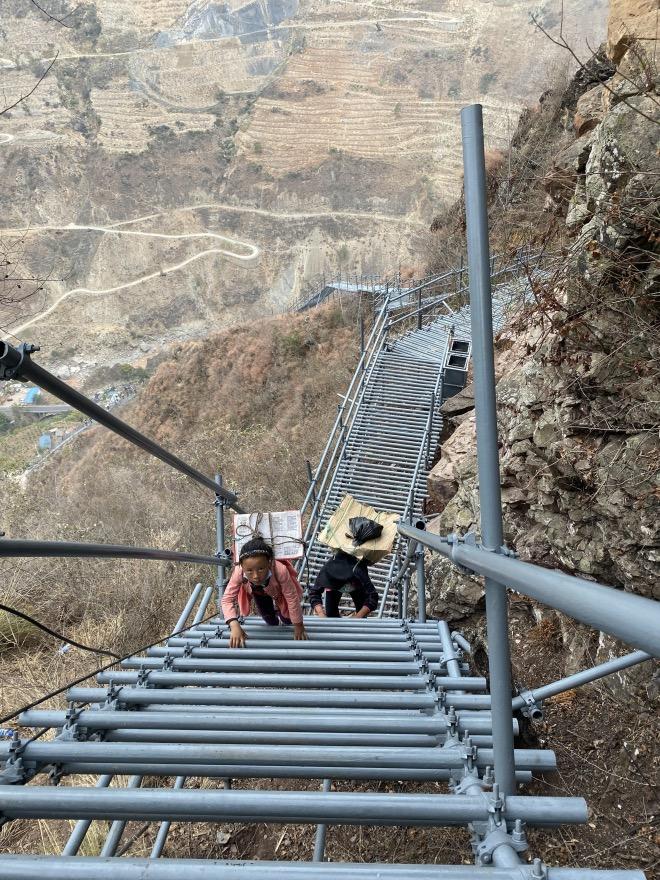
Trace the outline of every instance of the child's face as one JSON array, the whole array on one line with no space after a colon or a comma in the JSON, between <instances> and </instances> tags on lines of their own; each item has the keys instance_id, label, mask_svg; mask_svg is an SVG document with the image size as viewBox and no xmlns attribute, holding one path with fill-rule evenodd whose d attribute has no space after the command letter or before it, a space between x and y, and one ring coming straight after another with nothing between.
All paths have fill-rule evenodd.
<instances>
[{"instance_id":1,"label":"child's face","mask_svg":"<svg viewBox=\"0 0 660 880\"><path fill-rule=\"evenodd\" d=\"M249 557L243 561L242 566L244 574L250 582L257 585L264 583L270 570L270 561L267 556L263 555Z\"/></svg>"}]
</instances>

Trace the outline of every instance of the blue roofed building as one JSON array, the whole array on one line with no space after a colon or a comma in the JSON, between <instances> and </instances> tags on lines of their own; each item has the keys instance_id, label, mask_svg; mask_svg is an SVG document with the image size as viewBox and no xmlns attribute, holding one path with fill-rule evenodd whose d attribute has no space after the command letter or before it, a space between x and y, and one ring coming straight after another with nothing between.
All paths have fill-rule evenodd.
<instances>
[{"instance_id":1,"label":"blue roofed building","mask_svg":"<svg viewBox=\"0 0 660 880\"><path fill-rule=\"evenodd\" d=\"M38 398L40 391L40 389L36 387L32 387L27 389L24 395L22 402L25 404L34 404L38 402Z\"/></svg>"}]
</instances>

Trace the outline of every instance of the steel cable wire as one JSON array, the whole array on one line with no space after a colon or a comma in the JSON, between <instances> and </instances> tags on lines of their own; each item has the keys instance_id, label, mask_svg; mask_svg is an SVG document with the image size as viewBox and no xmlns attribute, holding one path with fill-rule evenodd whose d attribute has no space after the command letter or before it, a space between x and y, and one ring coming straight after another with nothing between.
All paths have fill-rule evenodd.
<instances>
[{"instance_id":1,"label":"steel cable wire","mask_svg":"<svg viewBox=\"0 0 660 880\"><path fill-rule=\"evenodd\" d=\"M68 644L86 651L97 654L107 655L119 660L121 659L119 655L106 649L94 648L83 644L65 636L38 621L29 615L10 606L0 603L0 609L21 619L22 619L52 636Z\"/></svg>"},{"instance_id":2,"label":"steel cable wire","mask_svg":"<svg viewBox=\"0 0 660 880\"><path fill-rule=\"evenodd\" d=\"M24 712L52 698L61 694L70 688L86 680L99 673L107 670L115 666L119 663L137 654L143 653L165 641L190 629L191 625L187 625L173 632L169 633L156 641L132 651L125 655L116 659L109 663L97 668L57 689L49 692L38 699L15 710L0 718L0 725L12 720ZM199 621L197 625L210 621L216 616L216 612L213 613Z\"/></svg>"}]
</instances>

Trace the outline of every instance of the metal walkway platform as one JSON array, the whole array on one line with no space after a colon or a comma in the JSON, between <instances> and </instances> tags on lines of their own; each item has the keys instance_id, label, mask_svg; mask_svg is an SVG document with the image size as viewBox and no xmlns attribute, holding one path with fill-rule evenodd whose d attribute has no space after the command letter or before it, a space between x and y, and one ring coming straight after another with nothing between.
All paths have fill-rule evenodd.
<instances>
[{"instance_id":1,"label":"metal walkway platform","mask_svg":"<svg viewBox=\"0 0 660 880\"><path fill-rule=\"evenodd\" d=\"M0 857L0 876L5 880L40 877L95 880L146 877L221 878L241 867L240 877L265 876L266 864L165 860L170 822L235 821L312 823L323 826L330 824L439 826L487 821L495 808L532 826L585 821L587 808L581 799L514 796L496 804L487 792L493 760L490 703L484 678L470 676L459 642L444 622L306 620L310 641L294 642L288 629L268 627L259 619L247 618L248 647L240 651L228 649L228 628L220 618L202 622L211 594L197 588L184 612L195 617L189 629L144 656L125 659L120 670L100 673L97 687L74 687L68 692L69 710L27 710L19 723L36 731L48 728L55 738L0 744L0 760L8 762L0 779L0 816L7 819L77 819L61 857L18 855ZM474 791L439 794L333 793L327 781L323 791L231 790L231 779L377 780L458 781L472 773ZM130 820L150 821L151 861L116 858ZM524 750L515 752L517 781L529 782L532 772L553 769L556 761L551 751ZM93 819L111 822L97 859L79 855ZM411 877L407 865L389 866L387 877ZM301 876L334 876L313 863ZM115 778L130 773L127 785ZM281 862L273 871L293 867Z\"/></svg>"},{"instance_id":2,"label":"metal walkway platform","mask_svg":"<svg viewBox=\"0 0 660 880\"><path fill-rule=\"evenodd\" d=\"M305 557L299 567L301 577L311 585L332 551L318 541L318 536L346 493L378 509L398 514L403 521L413 522L423 515L423 502L427 494L427 476L435 456L443 426L440 404L465 386L471 353L470 305L454 308L449 304L456 297L453 288L427 300L393 288L389 300L376 300L380 310L315 474L301 512L307 520ZM493 289L493 328L496 333L502 327L511 311L531 294L527 275L511 276L513 266L502 270L506 278ZM394 553L369 570L380 597L379 617L398 616L398 598L390 588L402 559L404 542L399 542ZM412 289L422 292L424 281Z\"/></svg>"}]
</instances>

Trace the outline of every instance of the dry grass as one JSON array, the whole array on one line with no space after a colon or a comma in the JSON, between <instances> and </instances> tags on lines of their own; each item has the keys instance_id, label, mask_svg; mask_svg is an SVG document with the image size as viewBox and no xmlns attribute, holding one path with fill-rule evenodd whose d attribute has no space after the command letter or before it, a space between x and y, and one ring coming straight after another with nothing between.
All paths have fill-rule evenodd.
<instances>
[{"instance_id":1,"label":"dry grass","mask_svg":"<svg viewBox=\"0 0 660 880\"><path fill-rule=\"evenodd\" d=\"M254 322L179 348L171 361L162 364L137 400L122 413L126 419L207 474L221 468L227 485L238 491L243 505L251 509L298 508L307 488L305 457L316 461L335 415L338 395L354 370L358 345L352 306L322 308L307 316L290 316ZM29 477L22 492L16 483L4 483L4 529L9 536L120 543L214 553L215 547L213 496L193 483L100 428L89 431ZM0 599L84 643L124 654L169 632L191 588L199 580L210 583L216 572L204 567L161 562L23 559L2 561ZM0 676L0 713L21 704L101 664L104 659L75 649L58 655L59 643L47 635L33 639L33 632L3 618L0 622Z\"/></svg>"}]
</instances>

